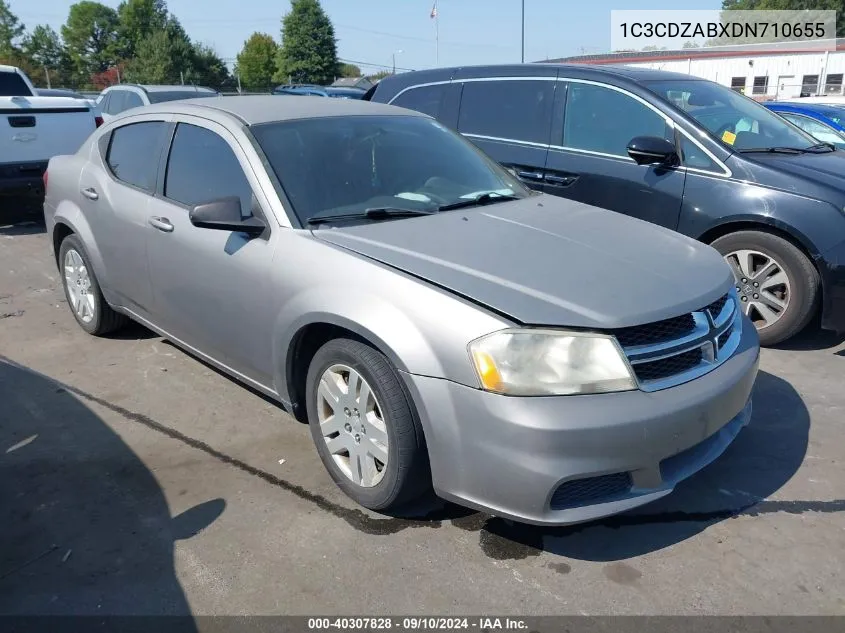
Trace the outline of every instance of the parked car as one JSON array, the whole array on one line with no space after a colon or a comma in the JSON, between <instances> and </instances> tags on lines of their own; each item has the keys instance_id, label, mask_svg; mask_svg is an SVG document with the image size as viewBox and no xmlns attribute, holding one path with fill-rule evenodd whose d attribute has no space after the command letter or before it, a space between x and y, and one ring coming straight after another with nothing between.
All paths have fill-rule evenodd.
<instances>
[{"instance_id":1,"label":"parked car","mask_svg":"<svg viewBox=\"0 0 845 633\"><path fill-rule=\"evenodd\" d=\"M349 99L362 99L366 92L365 90L359 88L349 87L345 87L327 86L325 91L329 97Z\"/></svg>"},{"instance_id":2,"label":"parked car","mask_svg":"<svg viewBox=\"0 0 845 633\"><path fill-rule=\"evenodd\" d=\"M158 85L118 84L105 89L101 94L97 102L106 120L131 108L176 100L199 98L205 98L218 95L219 93L209 88L187 85Z\"/></svg>"},{"instance_id":3,"label":"parked car","mask_svg":"<svg viewBox=\"0 0 845 633\"><path fill-rule=\"evenodd\" d=\"M310 96L327 97L329 96L325 88L321 86L311 85L282 85L273 89L273 94L278 95Z\"/></svg>"},{"instance_id":4,"label":"parked car","mask_svg":"<svg viewBox=\"0 0 845 633\"><path fill-rule=\"evenodd\" d=\"M432 487L443 498L525 522L562 525L615 513L655 500L719 455L748 421L759 354L758 335L742 312L730 268L715 250L678 233L585 204L533 192L464 139L427 116L391 106L325 98L280 99L267 94L154 105L109 122L75 154L50 161L45 217L71 311L82 329L97 336L115 330L131 318L277 401L301 420L307 419L321 460L339 486L357 502L376 511L394 508Z\"/></svg>"},{"instance_id":5,"label":"parked car","mask_svg":"<svg viewBox=\"0 0 845 633\"><path fill-rule=\"evenodd\" d=\"M822 327L845 331L845 154L818 142L757 103L728 88L686 75L631 67L540 64L512 66L474 67L412 72L384 78L367 96L369 100L403 106L430 114L467 137L535 189L637 217L676 230L717 248L732 265L743 308L758 328L763 344L775 344L796 335L820 310Z\"/></svg>"},{"instance_id":6,"label":"parked car","mask_svg":"<svg viewBox=\"0 0 845 633\"><path fill-rule=\"evenodd\" d=\"M0 212L13 205L20 205L21 209L37 209L39 213L43 197L43 175L49 159L55 155L74 153L103 120L86 102L66 97L40 96L24 72L13 66L0 65L0 115L3 131L0 135Z\"/></svg>"},{"instance_id":7,"label":"parked car","mask_svg":"<svg viewBox=\"0 0 845 633\"><path fill-rule=\"evenodd\" d=\"M819 141L831 143L838 149L845 149L845 107L841 107L819 104L804 104L788 102L765 102L764 106L773 111L811 135Z\"/></svg>"}]
</instances>

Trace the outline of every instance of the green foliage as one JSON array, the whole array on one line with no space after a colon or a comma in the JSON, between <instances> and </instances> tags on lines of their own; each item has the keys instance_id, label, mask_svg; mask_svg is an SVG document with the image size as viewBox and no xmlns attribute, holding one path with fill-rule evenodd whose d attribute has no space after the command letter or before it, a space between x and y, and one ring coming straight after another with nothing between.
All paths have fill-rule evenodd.
<instances>
[{"instance_id":1,"label":"green foliage","mask_svg":"<svg viewBox=\"0 0 845 633\"><path fill-rule=\"evenodd\" d=\"M271 36L263 33L254 32L247 40L237 58L235 72L240 78L242 88L246 90L269 90L272 86L273 77L276 72L276 58L278 51L278 46Z\"/></svg>"},{"instance_id":2,"label":"green foliage","mask_svg":"<svg viewBox=\"0 0 845 633\"><path fill-rule=\"evenodd\" d=\"M72 81L72 68L71 63L60 37L50 26L37 25L32 32L23 38L21 49L23 55L33 67L34 73L30 75L30 79L38 85L65 85Z\"/></svg>"},{"instance_id":3,"label":"green foliage","mask_svg":"<svg viewBox=\"0 0 845 633\"><path fill-rule=\"evenodd\" d=\"M130 59L135 56L139 42L155 31L164 29L168 22L168 13L166 4L164 0L127 0L119 5L117 11L119 23L118 35L120 40L121 56L125 59Z\"/></svg>"},{"instance_id":4,"label":"green foliage","mask_svg":"<svg viewBox=\"0 0 845 633\"><path fill-rule=\"evenodd\" d=\"M375 83L384 78L388 76L392 75L392 71L384 70L367 76L367 80L368 79L374 83Z\"/></svg>"},{"instance_id":5,"label":"green foliage","mask_svg":"<svg viewBox=\"0 0 845 633\"><path fill-rule=\"evenodd\" d=\"M193 69L193 61L194 49L187 35L176 18L170 16L165 28L153 31L138 42L136 56L127 62L126 73L127 81L149 84L179 84L185 74L189 74Z\"/></svg>"},{"instance_id":6,"label":"green foliage","mask_svg":"<svg viewBox=\"0 0 845 633\"><path fill-rule=\"evenodd\" d=\"M188 79L186 76L186 84L190 78L190 83L220 89L227 85L230 79L230 75L226 64L211 47L201 44L194 44L192 56L192 68Z\"/></svg>"},{"instance_id":7,"label":"green foliage","mask_svg":"<svg viewBox=\"0 0 845 633\"><path fill-rule=\"evenodd\" d=\"M845 0L723 0L722 7L725 11L736 10L812 10L816 11L825 10L836 10L836 37L845 37Z\"/></svg>"},{"instance_id":8,"label":"green foliage","mask_svg":"<svg viewBox=\"0 0 845 633\"><path fill-rule=\"evenodd\" d=\"M293 82L302 83L328 84L334 80L338 67L336 38L333 25L317 0L291 0L291 11L283 19L282 44L277 54L276 62L277 70L273 78L278 83L285 83L290 78Z\"/></svg>"},{"instance_id":9,"label":"green foliage","mask_svg":"<svg viewBox=\"0 0 845 633\"><path fill-rule=\"evenodd\" d=\"M356 65L348 63L340 63L338 73L340 77L349 78L357 78L363 76L361 69Z\"/></svg>"},{"instance_id":10,"label":"green foliage","mask_svg":"<svg viewBox=\"0 0 845 633\"><path fill-rule=\"evenodd\" d=\"M0 0L0 56L10 56L18 50L16 44L18 40L22 37L25 31L25 26L20 22L18 17L13 13L5 0Z\"/></svg>"},{"instance_id":11,"label":"green foliage","mask_svg":"<svg viewBox=\"0 0 845 633\"><path fill-rule=\"evenodd\" d=\"M115 64L118 59L118 17L115 10L100 3L89 0L85 0L71 6L67 21L61 30L69 58L75 72L86 83L90 74L101 72Z\"/></svg>"}]
</instances>

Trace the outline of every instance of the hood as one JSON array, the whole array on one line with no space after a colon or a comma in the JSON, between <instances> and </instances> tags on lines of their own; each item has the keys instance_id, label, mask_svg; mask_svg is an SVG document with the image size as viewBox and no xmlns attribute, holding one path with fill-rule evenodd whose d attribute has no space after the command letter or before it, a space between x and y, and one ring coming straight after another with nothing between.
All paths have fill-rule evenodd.
<instances>
[{"instance_id":1,"label":"hood","mask_svg":"<svg viewBox=\"0 0 845 633\"><path fill-rule=\"evenodd\" d=\"M806 191L806 181L825 187L830 187L845 193L845 151L838 150L832 152L817 154L774 154L758 153L744 156L752 161L776 171L774 185L780 188L784 187L782 175L796 176L804 180L805 184L797 183L802 193L808 194L813 192Z\"/></svg>"},{"instance_id":2,"label":"hood","mask_svg":"<svg viewBox=\"0 0 845 633\"><path fill-rule=\"evenodd\" d=\"M491 308L523 324L595 328L615 328L651 322L701 308L723 295L734 283L729 267L714 249L672 231L610 211L543 194L516 201L428 216L315 230L314 237L407 272Z\"/></svg>"}]
</instances>

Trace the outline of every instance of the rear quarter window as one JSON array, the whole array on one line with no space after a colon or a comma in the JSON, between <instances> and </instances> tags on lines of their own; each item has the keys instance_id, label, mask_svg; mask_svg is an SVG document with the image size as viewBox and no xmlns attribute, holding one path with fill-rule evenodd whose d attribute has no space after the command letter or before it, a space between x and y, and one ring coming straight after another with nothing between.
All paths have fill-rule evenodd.
<instances>
[{"instance_id":1,"label":"rear quarter window","mask_svg":"<svg viewBox=\"0 0 845 633\"><path fill-rule=\"evenodd\" d=\"M117 128L112 132L106 159L108 167L114 177L120 181L149 192L155 192L156 176L164 136L169 124L164 122L152 121L130 124Z\"/></svg>"}]
</instances>

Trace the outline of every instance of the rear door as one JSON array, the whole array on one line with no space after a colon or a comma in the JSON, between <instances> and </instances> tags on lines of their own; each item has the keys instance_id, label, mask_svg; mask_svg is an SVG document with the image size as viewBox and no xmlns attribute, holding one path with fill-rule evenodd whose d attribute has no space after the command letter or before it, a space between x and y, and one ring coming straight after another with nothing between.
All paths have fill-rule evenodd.
<instances>
[{"instance_id":1,"label":"rear door","mask_svg":"<svg viewBox=\"0 0 845 633\"><path fill-rule=\"evenodd\" d=\"M686 172L683 168L636 164L627 154L627 145L636 136L657 136L675 142L675 129L668 117L638 97L622 89L594 82L569 80L567 90L558 92L558 99L564 101L561 118L555 121L545 171L547 179L554 179L546 185L549 193L629 215L674 229L677 227L683 198Z\"/></svg>"},{"instance_id":2,"label":"rear door","mask_svg":"<svg viewBox=\"0 0 845 633\"><path fill-rule=\"evenodd\" d=\"M144 318L149 318L152 298L147 251L148 236L152 230L147 223L149 203L156 190L160 158L172 125L163 118L151 117L133 121L116 128L93 149L91 157L83 169L79 182L79 197L84 213L101 253L106 277L103 281L111 298Z\"/></svg>"},{"instance_id":3,"label":"rear door","mask_svg":"<svg viewBox=\"0 0 845 633\"><path fill-rule=\"evenodd\" d=\"M497 161L514 172L527 186L543 191L546 184L544 171L549 145L555 94L557 83L554 77L519 78L515 77L499 77L486 79L468 79L463 82L457 125L458 131Z\"/></svg>"}]
</instances>

